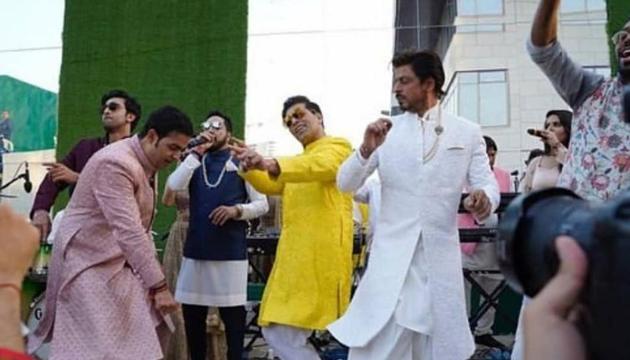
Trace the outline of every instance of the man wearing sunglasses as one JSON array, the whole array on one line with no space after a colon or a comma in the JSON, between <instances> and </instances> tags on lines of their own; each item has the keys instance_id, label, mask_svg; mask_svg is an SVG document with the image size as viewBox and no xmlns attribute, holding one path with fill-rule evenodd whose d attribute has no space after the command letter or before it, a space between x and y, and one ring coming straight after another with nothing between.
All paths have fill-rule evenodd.
<instances>
[{"instance_id":1,"label":"man wearing sunglasses","mask_svg":"<svg viewBox=\"0 0 630 360\"><path fill-rule=\"evenodd\" d=\"M59 193L69 187L71 195L80 173L91 156L105 146L129 136L138 123L141 116L141 106L136 100L126 92L121 90L112 90L102 96L100 110L102 123L105 133L104 137L81 139L60 162L47 164L49 171L38 189L30 215L35 226L39 227L42 232L42 236L46 236L50 232L51 224L49 213Z\"/></svg>"},{"instance_id":2,"label":"man wearing sunglasses","mask_svg":"<svg viewBox=\"0 0 630 360\"><path fill-rule=\"evenodd\" d=\"M192 360L205 360L207 351L206 319L209 306L218 307L225 326L228 349L227 360L242 360L242 354L246 321L247 279L248 270L246 232L247 225L246 220L260 217L268 211L267 199L238 175L238 162L233 159L228 146L231 137L232 123L229 117L219 111L211 111L202 125L202 131L198 138L206 141L194 147L178 167L169 177L167 185L171 191L188 191L190 195L189 210L189 226L183 253L184 258L180 269L175 297L182 307L189 353Z\"/></svg>"},{"instance_id":3,"label":"man wearing sunglasses","mask_svg":"<svg viewBox=\"0 0 630 360\"><path fill-rule=\"evenodd\" d=\"M532 25L531 36L527 44L527 48L533 61L537 64L553 84L558 93L573 110L574 116L568 156L558 181L558 186L569 188L584 198L591 200L605 200L614 196L617 192L630 188L630 125L623 121L622 108L623 86L630 84L630 20L612 38L619 67L617 76L608 78L585 69L571 59L561 46L557 38L558 11L562 0L541 0Z\"/></svg>"},{"instance_id":4,"label":"man wearing sunglasses","mask_svg":"<svg viewBox=\"0 0 630 360\"><path fill-rule=\"evenodd\" d=\"M269 195L282 195L282 228L272 271L264 292L259 316L259 320L265 340L282 360L308 360L319 359L318 354L307 341L313 330L323 330L344 312L349 303L353 228L351 195L342 193L336 186L337 172L341 164L351 154L351 146L347 140L325 135L322 113L319 106L304 96L294 96L285 101L282 113L283 122L290 132L304 147L303 153L295 156L271 159L266 159L253 150L241 145L233 147L233 151L241 162L242 176L258 190Z\"/></svg>"}]
</instances>

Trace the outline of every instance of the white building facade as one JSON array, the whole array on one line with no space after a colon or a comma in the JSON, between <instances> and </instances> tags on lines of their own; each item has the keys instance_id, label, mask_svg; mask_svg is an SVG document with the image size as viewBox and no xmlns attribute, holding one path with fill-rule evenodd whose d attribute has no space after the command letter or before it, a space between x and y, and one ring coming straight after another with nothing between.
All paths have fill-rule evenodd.
<instances>
[{"instance_id":1,"label":"white building facade","mask_svg":"<svg viewBox=\"0 0 630 360\"><path fill-rule=\"evenodd\" d=\"M535 0L458 0L451 3L457 12L455 19L456 31L444 56L444 64L447 77L445 88L447 92L443 104L448 110L481 124L484 134L493 138L499 147L497 164L505 169L523 171L529 151L534 148L542 148L542 142L526 133L527 128L542 128L546 112L553 109L568 109L545 76L530 59L525 48L525 43L530 34L533 17L539 1ZM609 52L605 28L607 19L605 0L563 0L558 35L560 42L574 60L598 72L610 75Z\"/></svg>"}]
</instances>

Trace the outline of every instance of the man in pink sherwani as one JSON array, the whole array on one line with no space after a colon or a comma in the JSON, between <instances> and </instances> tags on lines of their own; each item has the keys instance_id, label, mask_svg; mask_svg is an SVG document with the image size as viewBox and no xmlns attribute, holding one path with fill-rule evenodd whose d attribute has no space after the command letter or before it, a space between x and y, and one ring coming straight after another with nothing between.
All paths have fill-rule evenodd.
<instances>
[{"instance_id":1,"label":"man in pink sherwani","mask_svg":"<svg viewBox=\"0 0 630 360\"><path fill-rule=\"evenodd\" d=\"M29 352L33 352L45 341L51 340L51 359L161 359L162 355L156 329L163 315L175 310L177 306L165 282L165 278L155 254L155 248L150 234L155 204L155 188L153 184L157 170L178 159L193 134L193 129L188 117L174 107L166 106L151 114L142 132L138 135L115 143L97 152L89 161L81 173L73 196L65 211L53 252L48 281L44 318L29 339Z\"/></svg>"}]
</instances>

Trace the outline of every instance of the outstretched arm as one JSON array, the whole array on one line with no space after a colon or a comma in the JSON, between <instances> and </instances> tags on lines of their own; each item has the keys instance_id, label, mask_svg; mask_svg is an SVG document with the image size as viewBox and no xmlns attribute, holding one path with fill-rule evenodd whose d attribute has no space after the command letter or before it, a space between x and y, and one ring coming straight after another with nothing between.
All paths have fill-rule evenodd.
<instances>
[{"instance_id":1,"label":"outstretched arm","mask_svg":"<svg viewBox=\"0 0 630 360\"><path fill-rule=\"evenodd\" d=\"M560 7L560 0L541 0L538 7L532 24L531 35L531 40L534 45L540 47L547 46L557 39L558 16Z\"/></svg>"}]
</instances>

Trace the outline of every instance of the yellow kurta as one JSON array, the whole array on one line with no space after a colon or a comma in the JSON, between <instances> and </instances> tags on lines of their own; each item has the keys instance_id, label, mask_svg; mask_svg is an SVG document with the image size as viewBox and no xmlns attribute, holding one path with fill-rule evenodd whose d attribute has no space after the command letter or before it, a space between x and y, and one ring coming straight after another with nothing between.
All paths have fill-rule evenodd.
<instances>
[{"instance_id":1,"label":"yellow kurta","mask_svg":"<svg viewBox=\"0 0 630 360\"><path fill-rule=\"evenodd\" d=\"M276 323L311 329L323 329L343 314L349 302L351 281L353 224L351 195L340 192L336 185L336 175L339 167L352 151L349 142L341 138L325 137L308 145L301 155L278 159L281 171L277 179L270 178L266 172L250 171L240 175L260 192L270 195L282 195L282 229L272 270L263 295L259 319L260 326Z\"/></svg>"}]
</instances>

